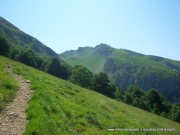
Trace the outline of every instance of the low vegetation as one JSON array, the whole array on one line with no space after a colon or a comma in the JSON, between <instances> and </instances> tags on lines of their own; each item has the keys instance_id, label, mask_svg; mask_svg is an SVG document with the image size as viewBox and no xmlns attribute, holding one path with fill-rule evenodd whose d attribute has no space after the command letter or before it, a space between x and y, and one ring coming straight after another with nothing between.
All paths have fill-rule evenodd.
<instances>
[{"instance_id":1,"label":"low vegetation","mask_svg":"<svg viewBox=\"0 0 180 135\"><path fill-rule=\"evenodd\" d=\"M1 59L0 66L0 111L2 111L2 110L5 106L7 103L12 101L16 95L16 91L18 90L18 82L11 77L7 72L4 72L5 65L5 61L1 62L3 61Z\"/></svg>"},{"instance_id":2,"label":"low vegetation","mask_svg":"<svg viewBox=\"0 0 180 135\"><path fill-rule=\"evenodd\" d=\"M7 63L13 66L13 72L19 75L23 76L27 79L31 80L31 89L33 90L33 94L31 99L26 109L28 122L26 126L26 130L23 135L47 135L54 134L52 135L65 134L139 134L161 134L165 135L174 134L180 134L180 124L158 116L154 114L144 111L126 104L112 99L102 95L99 93L77 86L73 84L50 75L43 72L19 63L15 62L3 57L0 57L1 69L5 67L3 66ZM139 130L137 131L131 131L133 130Z\"/></svg>"}]
</instances>

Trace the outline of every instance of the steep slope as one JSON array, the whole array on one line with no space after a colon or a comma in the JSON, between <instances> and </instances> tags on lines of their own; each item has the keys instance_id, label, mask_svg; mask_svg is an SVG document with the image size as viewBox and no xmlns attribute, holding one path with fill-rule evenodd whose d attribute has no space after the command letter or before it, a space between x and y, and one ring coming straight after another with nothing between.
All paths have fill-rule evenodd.
<instances>
[{"instance_id":1,"label":"steep slope","mask_svg":"<svg viewBox=\"0 0 180 135\"><path fill-rule=\"evenodd\" d=\"M30 88L34 91L28 105L26 109L28 122L25 129L24 135L41 134L46 135L51 134L55 135L62 134L138 134L146 135L144 134L155 135L160 134L166 135L173 134L175 135L180 134L180 124L163 118L153 114L128 105L112 99L106 97L100 94L90 90L82 88L60 79L27 66L10 60L6 58L0 56L0 66L4 66L8 64L13 66L13 72L19 75L21 75L25 78L31 80Z\"/></svg>"},{"instance_id":2,"label":"steep slope","mask_svg":"<svg viewBox=\"0 0 180 135\"><path fill-rule=\"evenodd\" d=\"M44 57L49 58L55 57L59 59L58 55L50 48L46 46L38 40L35 38L23 32L6 20L1 17L0 18L0 32L10 44L17 48L24 49L28 49L32 50L37 53L41 55L40 56Z\"/></svg>"},{"instance_id":3,"label":"steep slope","mask_svg":"<svg viewBox=\"0 0 180 135\"><path fill-rule=\"evenodd\" d=\"M81 51L73 51L73 57L70 52L67 58L68 51L65 52L59 55L59 57L65 60L65 61L73 66L79 64L85 66L96 73L100 71L107 73L115 84L124 88L125 89L130 85L136 85L143 90L147 91L151 88L155 88L168 99L173 102L180 102L180 61L175 61L168 59L155 56L149 56L123 49L115 49L105 44L101 44L91 49L88 53L84 53L87 47L82 48ZM93 67L95 67L100 70L95 70Z\"/></svg>"}]
</instances>

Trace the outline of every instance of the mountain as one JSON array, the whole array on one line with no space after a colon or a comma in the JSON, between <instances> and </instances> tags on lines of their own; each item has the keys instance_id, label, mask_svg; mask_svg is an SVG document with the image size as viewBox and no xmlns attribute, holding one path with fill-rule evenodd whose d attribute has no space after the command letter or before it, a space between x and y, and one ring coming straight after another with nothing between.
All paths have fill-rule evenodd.
<instances>
[{"instance_id":1,"label":"mountain","mask_svg":"<svg viewBox=\"0 0 180 135\"><path fill-rule=\"evenodd\" d=\"M172 102L180 102L180 61L176 61L161 57L146 55L135 52L129 50L112 48L111 46L104 44L99 44L95 48L91 47L79 47L78 50L73 50L67 51L59 55L60 58L64 60L72 66L77 65L82 65L86 67L95 73L102 71L108 74L111 79L116 85L121 87L125 89L130 85L137 85L141 90L147 91L152 88L156 89L169 100Z\"/></svg>"},{"instance_id":2,"label":"mountain","mask_svg":"<svg viewBox=\"0 0 180 135\"><path fill-rule=\"evenodd\" d=\"M22 31L6 20L1 17L0 18L0 32L9 43L10 44L14 47L20 49L28 49L32 50L41 56L45 58L52 59L53 57L57 57L55 58L59 59L58 54L57 54L50 48L46 46L38 40L35 38L27 34Z\"/></svg>"},{"instance_id":3,"label":"mountain","mask_svg":"<svg viewBox=\"0 0 180 135\"><path fill-rule=\"evenodd\" d=\"M71 83L45 73L17 62L11 60L4 57L0 56L0 77L1 81L0 90L0 94L1 98L0 103L0 107L4 106L4 102L13 102L8 98L16 95L14 89L17 89L18 85L16 80L8 73L4 71L6 64L13 66L12 69L15 74L23 76L27 80L31 80L30 87L33 92L31 98L28 102L26 109L26 117L27 121L25 130L23 134L26 135L48 135L52 134L55 135L64 134L62 135L69 134L77 135L84 134L91 135L98 134L106 134L104 135L113 134L132 134L136 135L143 134L141 135L147 134L154 135L158 134L167 135L171 134L174 135L180 134L180 124L164 118L143 110L133 107L121 102L112 99L102 95L100 93L77 86ZM18 120L12 115L13 122L14 121ZM16 116L21 117L21 114ZM11 126L10 124L5 126ZM15 112L10 112L13 114Z\"/></svg>"}]
</instances>

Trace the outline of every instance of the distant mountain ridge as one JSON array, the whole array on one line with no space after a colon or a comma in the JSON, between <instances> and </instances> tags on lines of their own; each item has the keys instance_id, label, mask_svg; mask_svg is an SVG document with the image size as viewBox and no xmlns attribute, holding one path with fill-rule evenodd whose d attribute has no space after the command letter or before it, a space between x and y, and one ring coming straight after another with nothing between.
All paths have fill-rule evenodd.
<instances>
[{"instance_id":1,"label":"distant mountain ridge","mask_svg":"<svg viewBox=\"0 0 180 135\"><path fill-rule=\"evenodd\" d=\"M161 57L141 54L139 53L124 49L115 49L108 45L104 44L99 44L95 48L91 47L80 47L76 50L67 51L59 55L60 58L64 60L72 66L80 64L86 67L95 73L102 71L108 74L111 79L117 86L121 86L125 89L130 85L136 85L140 88L146 91L152 88L156 89L168 99L173 102L180 102L180 61L176 61Z\"/></svg>"},{"instance_id":2,"label":"distant mountain ridge","mask_svg":"<svg viewBox=\"0 0 180 135\"><path fill-rule=\"evenodd\" d=\"M9 43L15 47L20 48L33 50L35 52L39 54L41 54L51 59L54 57L57 57L55 58L59 59L58 54L55 52L50 48L46 46L38 40L35 38L27 34L22 31L6 20L4 18L0 17L0 32Z\"/></svg>"}]
</instances>

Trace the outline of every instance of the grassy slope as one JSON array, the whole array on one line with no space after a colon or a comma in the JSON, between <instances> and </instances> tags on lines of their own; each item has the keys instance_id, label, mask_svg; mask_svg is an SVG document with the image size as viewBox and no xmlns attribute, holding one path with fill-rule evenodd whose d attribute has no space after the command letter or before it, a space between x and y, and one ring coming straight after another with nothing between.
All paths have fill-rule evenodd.
<instances>
[{"instance_id":1,"label":"grassy slope","mask_svg":"<svg viewBox=\"0 0 180 135\"><path fill-rule=\"evenodd\" d=\"M14 67L12 71L18 74L23 75L26 79L30 79L32 82L30 88L34 90L32 98L29 103L28 107L26 109L28 122L26 128L25 135L30 135L36 131L43 135L70 134L111 134L164 134L168 135L171 134L180 134L180 124L174 122L136 108L112 99L106 97L98 93L77 86L65 81L52 76L19 63L10 60L3 57L0 57L1 68L6 63L10 64ZM177 131L154 131L146 132L118 131L114 132L106 130L109 128L171 128L175 128Z\"/></svg>"},{"instance_id":2,"label":"grassy slope","mask_svg":"<svg viewBox=\"0 0 180 135\"><path fill-rule=\"evenodd\" d=\"M158 74L162 73L164 77L169 77L176 76L176 73L173 71L174 70L166 66L162 66L161 63L156 62L148 59L145 57L138 56L134 55L131 55L127 53L125 53L121 50L116 50L113 56L110 56L111 59L113 59L115 65L119 66L121 65L125 65L129 67L134 66L135 66L134 69L137 69L141 67L147 68L149 70L144 70L144 72L140 74L146 74L151 72L152 73L160 73ZM112 66L111 64L110 66Z\"/></svg>"},{"instance_id":3,"label":"grassy slope","mask_svg":"<svg viewBox=\"0 0 180 135\"><path fill-rule=\"evenodd\" d=\"M106 61L107 60L103 57L96 55L92 55L93 49L89 47L86 47L83 51L78 53L78 52L74 50L75 51L66 52L59 55L59 57L65 61L72 66L78 65L82 65L86 67L94 73L100 73L98 72L103 71L104 65Z\"/></svg>"},{"instance_id":4,"label":"grassy slope","mask_svg":"<svg viewBox=\"0 0 180 135\"><path fill-rule=\"evenodd\" d=\"M99 51L103 51L103 48L111 50L113 52L112 55L108 56L109 59L113 60L113 63L109 64L106 64L106 66L104 66L106 62L106 60L103 56L97 55L93 53L93 48L89 48L83 47L86 48L82 52L78 52L74 50L73 53L69 53L65 52L59 55L59 56L69 64L73 66L79 64L80 64L86 67L92 71L92 72L97 73L100 71L107 71L111 72L115 66L116 68L117 69L127 69L127 67L131 69L132 70L134 75L139 74L138 70L142 68L142 69L146 69L140 73L141 75L149 73L160 74L164 76L162 77L172 77L176 76L176 73L174 72L174 68L168 67L163 64L163 62L159 61L154 61L153 58L154 57L154 60L156 57L152 55L152 60L150 56L142 55L144 56L139 56L135 54L131 54L123 50L117 49L115 49L109 46L105 45L103 46L105 47L101 46L100 50L96 50L97 52ZM166 60L171 65L180 69L180 62L178 61L174 61L169 59L161 58ZM112 74L108 73L111 78ZM115 75L116 73L117 72L121 70L116 70Z\"/></svg>"}]
</instances>

